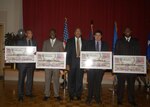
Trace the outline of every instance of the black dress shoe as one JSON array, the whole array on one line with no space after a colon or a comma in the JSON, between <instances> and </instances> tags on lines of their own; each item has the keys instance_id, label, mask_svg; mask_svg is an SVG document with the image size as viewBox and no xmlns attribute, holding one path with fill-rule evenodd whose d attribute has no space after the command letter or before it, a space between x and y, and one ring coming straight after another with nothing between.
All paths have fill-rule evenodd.
<instances>
[{"instance_id":1,"label":"black dress shoe","mask_svg":"<svg viewBox=\"0 0 150 107\"><path fill-rule=\"evenodd\" d=\"M77 97L77 100L80 101L81 99L81 97Z\"/></svg>"},{"instance_id":2,"label":"black dress shoe","mask_svg":"<svg viewBox=\"0 0 150 107\"><path fill-rule=\"evenodd\" d=\"M86 102L87 105L91 105L91 100L87 99Z\"/></svg>"},{"instance_id":3,"label":"black dress shoe","mask_svg":"<svg viewBox=\"0 0 150 107\"><path fill-rule=\"evenodd\" d=\"M119 105L123 105L122 102L118 101L117 104Z\"/></svg>"},{"instance_id":4,"label":"black dress shoe","mask_svg":"<svg viewBox=\"0 0 150 107\"><path fill-rule=\"evenodd\" d=\"M61 101L63 99L59 96L54 98L58 99L57 100L57 101Z\"/></svg>"},{"instance_id":5,"label":"black dress shoe","mask_svg":"<svg viewBox=\"0 0 150 107\"><path fill-rule=\"evenodd\" d=\"M134 102L129 102L132 107L137 107L138 105Z\"/></svg>"},{"instance_id":6,"label":"black dress shoe","mask_svg":"<svg viewBox=\"0 0 150 107\"><path fill-rule=\"evenodd\" d=\"M23 102L23 97L19 97L18 100L19 102Z\"/></svg>"},{"instance_id":7,"label":"black dress shoe","mask_svg":"<svg viewBox=\"0 0 150 107\"><path fill-rule=\"evenodd\" d=\"M47 101L50 97L45 96L43 99L43 101Z\"/></svg>"},{"instance_id":8,"label":"black dress shoe","mask_svg":"<svg viewBox=\"0 0 150 107\"><path fill-rule=\"evenodd\" d=\"M100 98L94 98L97 104L102 104L102 100L101 102Z\"/></svg>"},{"instance_id":9,"label":"black dress shoe","mask_svg":"<svg viewBox=\"0 0 150 107\"><path fill-rule=\"evenodd\" d=\"M70 101L73 101L74 99L74 97L70 97Z\"/></svg>"},{"instance_id":10,"label":"black dress shoe","mask_svg":"<svg viewBox=\"0 0 150 107\"><path fill-rule=\"evenodd\" d=\"M96 100L96 102L98 105L102 104L102 101L100 100Z\"/></svg>"},{"instance_id":11,"label":"black dress shoe","mask_svg":"<svg viewBox=\"0 0 150 107\"><path fill-rule=\"evenodd\" d=\"M26 95L26 97L34 98L36 96L32 94L29 95Z\"/></svg>"}]
</instances>

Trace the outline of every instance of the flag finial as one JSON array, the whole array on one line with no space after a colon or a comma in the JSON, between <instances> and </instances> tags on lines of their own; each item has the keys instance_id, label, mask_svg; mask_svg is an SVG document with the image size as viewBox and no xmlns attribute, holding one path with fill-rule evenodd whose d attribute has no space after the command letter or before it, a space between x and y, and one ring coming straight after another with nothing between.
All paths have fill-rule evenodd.
<instances>
[{"instance_id":1,"label":"flag finial","mask_svg":"<svg viewBox=\"0 0 150 107\"><path fill-rule=\"evenodd\" d=\"M92 19L91 21L91 25L95 24L94 23Z\"/></svg>"},{"instance_id":2,"label":"flag finial","mask_svg":"<svg viewBox=\"0 0 150 107\"><path fill-rule=\"evenodd\" d=\"M117 26L117 22L116 21L114 22L116 29L116 33L118 31Z\"/></svg>"},{"instance_id":3,"label":"flag finial","mask_svg":"<svg viewBox=\"0 0 150 107\"><path fill-rule=\"evenodd\" d=\"M67 17L65 17L65 21L67 21Z\"/></svg>"}]
</instances>

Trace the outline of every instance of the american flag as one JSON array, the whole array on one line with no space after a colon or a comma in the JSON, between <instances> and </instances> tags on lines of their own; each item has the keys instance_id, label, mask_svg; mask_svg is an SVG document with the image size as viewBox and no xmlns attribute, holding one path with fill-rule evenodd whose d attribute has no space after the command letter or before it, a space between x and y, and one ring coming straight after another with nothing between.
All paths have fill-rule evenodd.
<instances>
[{"instance_id":1,"label":"american flag","mask_svg":"<svg viewBox=\"0 0 150 107\"><path fill-rule=\"evenodd\" d=\"M64 46L65 46L69 37L68 28L67 22L67 18L65 18L64 27L64 35L63 33L64 37Z\"/></svg>"}]
</instances>

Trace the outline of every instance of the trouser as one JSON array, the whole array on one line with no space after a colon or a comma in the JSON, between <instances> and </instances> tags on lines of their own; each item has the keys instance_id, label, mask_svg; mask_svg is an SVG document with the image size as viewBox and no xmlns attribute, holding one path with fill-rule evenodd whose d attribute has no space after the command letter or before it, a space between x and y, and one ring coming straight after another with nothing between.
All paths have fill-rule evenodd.
<instances>
[{"instance_id":1,"label":"trouser","mask_svg":"<svg viewBox=\"0 0 150 107\"><path fill-rule=\"evenodd\" d=\"M53 85L54 93L54 97L58 97L59 95L59 85L60 87L59 80L59 70L46 69L45 72L45 89L44 93L46 97L49 97L50 95L50 85L52 79L53 81Z\"/></svg>"},{"instance_id":2,"label":"trouser","mask_svg":"<svg viewBox=\"0 0 150 107\"><path fill-rule=\"evenodd\" d=\"M18 84L18 96L23 97L24 93L24 86L25 78L27 75L26 86L26 95L31 95L32 93L33 80L34 68L35 67L31 68L33 67L27 67L19 69L19 73Z\"/></svg>"},{"instance_id":3,"label":"trouser","mask_svg":"<svg viewBox=\"0 0 150 107\"><path fill-rule=\"evenodd\" d=\"M81 59L77 58L73 61L75 61L73 67L71 67L70 71L68 73L68 86L69 96L72 97L76 96L77 97L81 97L83 85L83 72L80 68L80 60Z\"/></svg>"},{"instance_id":4,"label":"trouser","mask_svg":"<svg viewBox=\"0 0 150 107\"><path fill-rule=\"evenodd\" d=\"M104 72L103 70L91 70L87 71L88 86L88 99L89 101L92 100L93 95L94 97L97 101L99 101L101 100L100 94L101 96L101 83L103 78Z\"/></svg>"},{"instance_id":5,"label":"trouser","mask_svg":"<svg viewBox=\"0 0 150 107\"><path fill-rule=\"evenodd\" d=\"M135 94L134 96L135 90L135 83L136 75L134 74L117 74L117 79L118 79L117 83L118 81L117 88L117 98L118 102L122 102L123 98L124 91L125 87L125 82L127 79L127 84L128 98L129 103L130 102L134 102L135 100Z\"/></svg>"}]
</instances>

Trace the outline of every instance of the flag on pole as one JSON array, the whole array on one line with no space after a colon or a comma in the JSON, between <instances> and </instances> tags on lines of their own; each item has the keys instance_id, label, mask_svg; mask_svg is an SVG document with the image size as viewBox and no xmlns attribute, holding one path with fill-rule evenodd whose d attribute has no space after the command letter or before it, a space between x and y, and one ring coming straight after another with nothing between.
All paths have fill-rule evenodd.
<instances>
[{"instance_id":1,"label":"flag on pole","mask_svg":"<svg viewBox=\"0 0 150 107\"><path fill-rule=\"evenodd\" d=\"M148 36L147 46L148 44L147 49L147 60L150 64L150 33Z\"/></svg>"},{"instance_id":2,"label":"flag on pole","mask_svg":"<svg viewBox=\"0 0 150 107\"><path fill-rule=\"evenodd\" d=\"M64 48L66 45L67 41L69 37L68 28L67 22L67 18L65 18L64 27L64 34L63 32L64 38L63 42L64 44Z\"/></svg>"},{"instance_id":3,"label":"flag on pole","mask_svg":"<svg viewBox=\"0 0 150 107\"><path fill-rule=\"evenodd\" d=\"M115 21L114 26L114 31L113 44L112 51L114 54L115 46L116 42L118 38L117 31L117 23Z\"/></svg>"},{"instance_id":4,"label":"flag on pole","mask_svg":"<svg viewBox=\"0 0 150 107\"><path fill-rule=\"evenodd\" d=\"M91 23L90 27L92 27L90 29L89 40L92 40L93 38L93 27L94 25L92 20Z\"/></svg>"}]
</instances>

